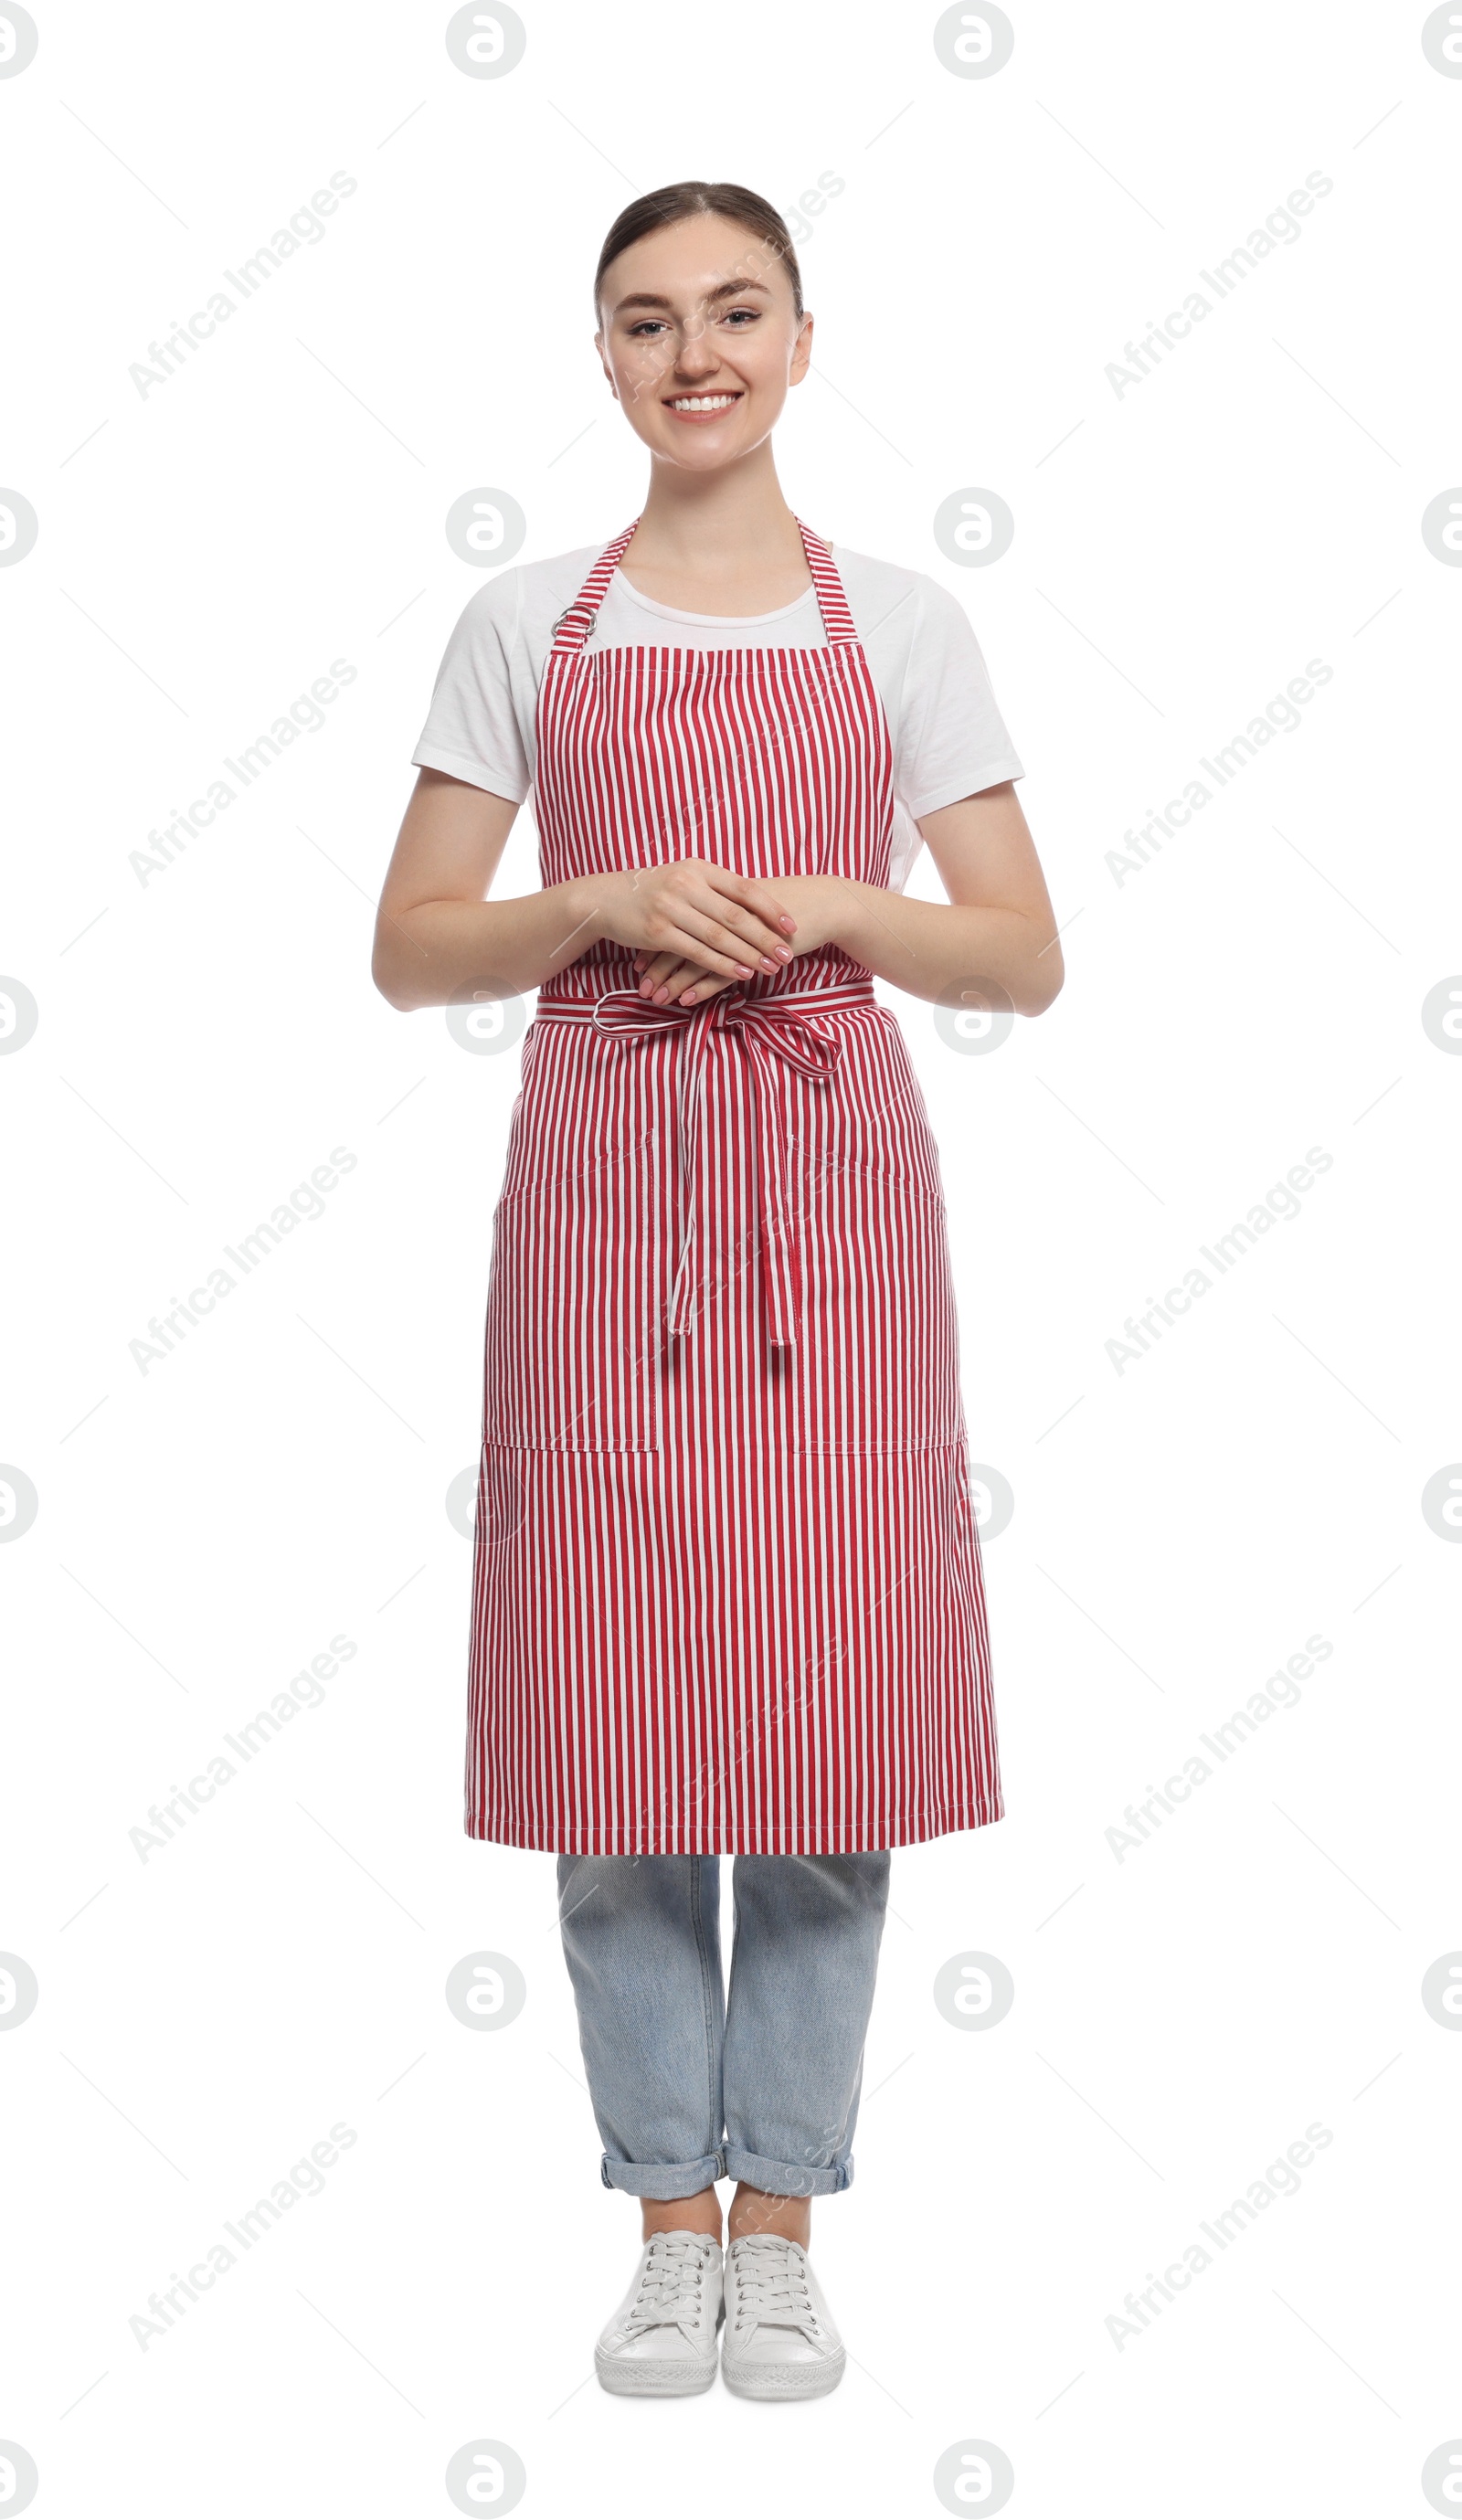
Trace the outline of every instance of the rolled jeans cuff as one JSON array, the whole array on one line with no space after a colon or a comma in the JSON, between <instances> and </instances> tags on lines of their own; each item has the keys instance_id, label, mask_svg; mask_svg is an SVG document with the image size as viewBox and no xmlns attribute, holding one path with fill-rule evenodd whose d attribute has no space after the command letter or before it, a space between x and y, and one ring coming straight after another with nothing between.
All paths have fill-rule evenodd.
<instances>
[{"instance_id":1,"label":"rolled jeans cuff","mask_svg":"<svg viewBox=\"0 0 1462 2520\"><path fill-rule=\"evenodd\" d=\"M722 2147L723 2175L771 2195L805 2197L841 2192L850 2184L853 2165L851 2155L824 2167L809 2169L806 2164L796 2165L758 2156L729 2142Z\"/></svg>"},{"instance_id":2,"label":"rolled jeans cuff","mask_svg":"<svg viewBox=\"0 0 1462 2520\"><path fill-rule=\"evenodd\" d=\"M602 2155L601 2174L603 2184L643 2197L663 2200L695 2196L728 2175L724 2150L684 2164L640 2164Z\"/></svg>"}]
</instances>

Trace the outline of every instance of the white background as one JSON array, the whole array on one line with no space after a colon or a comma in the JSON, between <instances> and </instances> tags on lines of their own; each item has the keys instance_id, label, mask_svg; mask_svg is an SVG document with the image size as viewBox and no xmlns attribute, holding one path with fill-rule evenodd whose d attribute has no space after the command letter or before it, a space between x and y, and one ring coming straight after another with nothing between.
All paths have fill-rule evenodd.
<instances>
[{"instance_id":1,"label":"white background","mask_svg":"<svg viewBox=\"0 0 1462 2520\"><path fill-rule=\"evenodd\" d=\"M1423 545L1422 511L1462 476L1454 308L1462 84L1428 66L1418 10L1327 5L1019 9L1012 61L988 80L951 75L921 10L535 6L512 75L473 80L447 58L444 8L264 3L250 10L46 8L35 62L0 90L11 369L0 474L38 514L36 548L0 579L13 796L4 967L38 1002L35 1038L0 1064L7 1107L11 1359L0 1450L36 1487L36 1521L0 1554L11 1625L0 1943L36 1972L37 2007L0 2046L10 2147L0 2431L39 2464L38 2512L435 2513L463 2443L505 2441L526 2465L525 2510L936 2511L935 2460L972 2438L1004 2450L1020 2513L1424 2513L1422 2460L1462 2430L1456 2269L1461 2043L1421 2004L1422 1971L1460 1944L1454 1603L1462 1557L1422 1516L1423 1485L1461 1453L1453 1319L1456 1059L1427 1037L1422 1001L1462 965L1454 870L1458 573ZM936 574L967 604L1027 775L1021 790L1062 922L1070 977L1054 1009L982 1058L944 1046L928 1006L879 984L903 1024L945 1161L972 1453L1011 1483L1015 1516L985 1552L1008 1819L897 1855L850 2190L814 2208L814 2256L853 2359L839 2394L809 2408L614 2402L592 2380L592 2341L634 2268L636 2208L602 2188L547 1857L468 1842L460 1818L470 1552L443 1500L478 1449L482 1296L518 1054L468 1056L436 1011L401 1017L370 986L371 916L444 638L480 577L446 546L448 505L484 483L521 503L529 560L614 534L641 504L645 470L591 351L590 276L605 228L634 194L691 174L743 181L788 209L829 170L842 177L801 249L817 349L777 438L790 504L844 544ZM357 191L175 376L142 397L127 370L340 169ZM145 1864L128 1833L338 1635L358 1650L284 1733ZM144 1374L128 1345L340 1146L356 1167L227 1301ZM143 883L131 855L340 657L357 679L187 853ZM358 2138L325 2181L143 2352L128 2322L340 2121ZM1118 398L1104 369L1318 169L1334 190L1145 382ZM1334 677L1162 853L1119 881L1108 854L1317 657ZM1332 1167L1151 1351L1118 1372L1106 1345L1316 1146ZM1334 1651L1212 1778L1119 1863L1106 1834L1313 1635ZM1334 2136L1301 2182L1120 2345L1106 2323L1315 2121ZM528 1985L517 2022L478 2036L446 2009L446 1971L477 1949L512 1957ZM1017 1986L1008 2019L972 2037L936 2010L935 1971L965 1950L1001 1958ZM1017 528L997 564L959 567L934 542L936 508L971 484L999 492ZM536 880L525 812L499 888Z\"/></svg>"}]
</instances>

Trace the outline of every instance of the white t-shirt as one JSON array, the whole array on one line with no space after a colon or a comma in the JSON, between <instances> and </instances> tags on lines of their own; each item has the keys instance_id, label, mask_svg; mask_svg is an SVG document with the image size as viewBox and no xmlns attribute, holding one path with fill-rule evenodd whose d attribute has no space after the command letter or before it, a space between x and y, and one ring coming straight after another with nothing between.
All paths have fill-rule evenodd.
<instances>
[{"instance_id":1,"label":"white t-shirt","mask_svg":"<svg viewBox=\"0 0 1462 2520\"><path fill-rule=\"evenodd\" d=\"M962 605L934 578L834 545L834 561L886 712L892 747L894 813L891 888L901 891L920 846L916 820L977 791L1026 774L997 708L980 646ZM533 782L537 695L558 617L578 593L604 546L598 544L501 571L469 600L450 637L414 761L522 804ZM706 649L826 645L814 588L778 611L754 616L721 616L675 610L641 594L616 569L586 647L589 652L623 645Z\"/></svg>"}]
</instances>

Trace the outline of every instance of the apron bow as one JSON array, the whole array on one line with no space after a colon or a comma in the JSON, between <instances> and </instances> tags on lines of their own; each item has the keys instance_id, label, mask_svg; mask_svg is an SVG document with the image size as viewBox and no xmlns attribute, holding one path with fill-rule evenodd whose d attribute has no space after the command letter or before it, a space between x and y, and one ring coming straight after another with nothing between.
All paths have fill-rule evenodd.
<instances>
[{"instance_id":1,"label":"apron bow","mask_svg":"<svg viewBox=\"0 0 1462 2520\"><path fill-rule=\"evenodd\" d=\"M843 1043L817 1028L800 1010L848 1003L874 1003L870 982L830 989L748 998L737 986L694 1007L657 1006L629 987L610 991L596 1001L591 1020L603 1032L647 1035L669 1024L686 1028L680 1082L682 1232L668 1317L670 1334L687 1334L697 1318L699 1209L696 1177L706 1062L711 1031L737 1033L746 1046L753 1085L762 1227L760 1252L769 1339L773 1345L792 1347L800 1322L802 1286L800 1253L788 1199L785 1138L777 1119L777 1059L819 1083L831 1078L842 1057Z\"/></svg>"}]
</instances>

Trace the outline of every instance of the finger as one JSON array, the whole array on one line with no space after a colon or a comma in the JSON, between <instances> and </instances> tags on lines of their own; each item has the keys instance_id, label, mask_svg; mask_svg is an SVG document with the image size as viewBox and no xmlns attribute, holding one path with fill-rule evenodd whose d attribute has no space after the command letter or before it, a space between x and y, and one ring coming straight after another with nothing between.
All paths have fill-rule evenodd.
<instances>
[{"instance_id":1,"label":"finger","mask_svg":"<svg viewBox=\"0 0 1462 2520\"><path fill-rule=\"evenodd\" d=\"M677 955L662 955L655 959L641 980L641 991L661 1002L666 1001L676 987L685 988L692 977L704 976L704 967L694 967Z\"/></svg>"},{"instance_id":2,"label":"finger","mask_svg":"<svg viewBox=\"0 0 1462 2520\"><path fill-rule=\"evenodd\" d=\"M749 913L741 914L731 909L726 919L686 906L680 912L681 921L694 937L693 954L712 968L721 968L721 957L744 968L749 960L760 974L774 974L785 969L796 952L790 939L768 930Z\"/></svg>"},{"instance_id":3,"label":"finger","mask_svg":"<svg viewBox=\"0 0 1462 2520\"><path fill-rule=\"evenodd\" d=\"M714 871L720 879L718 888L730 891L732 897L765 925L779 941L786 941L796 932L797 921L776 897L774 886L759 879L742 877L731 870L718 869Z\"/></svg>"},{"instance_id":4,"label":"finger","mask_svg":"<svg viewBox=\"0 0 1462 2520\"><path fill-rule=\"evenodd\" d=\"M697 1004L736 983L707 972L705 966L687 962L679 962L663 974L652 980L648 993L658 1004Z\"/></svg>"},{"instance_id":5,"label":"finger","mask_svg":"<svg viewBox=\"0 0 1462 2520\"><path fill-rule=\"evenodd\" d=\"M682 922L701 916L681 905L673 919L666 914L654 923L657 931L650 950L657 959L670 957L672 966L684 961L729 980L752 978L756 970L740 941L722 926L716 929L724 944L714 944ZM708 931L715 923L707 915L703 922ZM780 962L772 967L782 968Z\"/></svg>"},{"instance_id":6,"label":"finger","mask_svg":"<svg viewBox=\"0 0 1462 2520\"><path fill-rule=\"evenodd\" d=\"M693 972L696 977L705 975L705 965L691 966L682 957L670 952L652 956L647 954L637 958L641 968L638 974L638 985L643 993L653 994L668 983L675 972Z\"/></svg>"},{"instance_id":7,"label":"finger","mask_svg":"<svg viewBox=\"0 0 1462 2520\"><path fill-rule=\"evenodd\" d=\"M708 968L749 977L749 968L774 973L786 968L795 950L787 937L769 929L734 900L718 892L697 869L692 878L681 883L659 915L662 932L651 934L652 951L678 950L685 959L702 961Z\"/></svg>"},{"instance_id":8,"label":"finger","mask_svg":"<svg viewBox=\"0 0 1462 2520\"><path fill-rule=\"evenodd\" d=\"M785 916L769 889L708 861L683 861L664 871L667 880L659 915L664 933L652 935L652 951L674 946L722 969L727 962L742 967L751 959L761 971L775 972L784 968L795 951L787 934L758 917L742 901L744 892L762 900L774 923Z\"/></svg>"}]
</instances>

